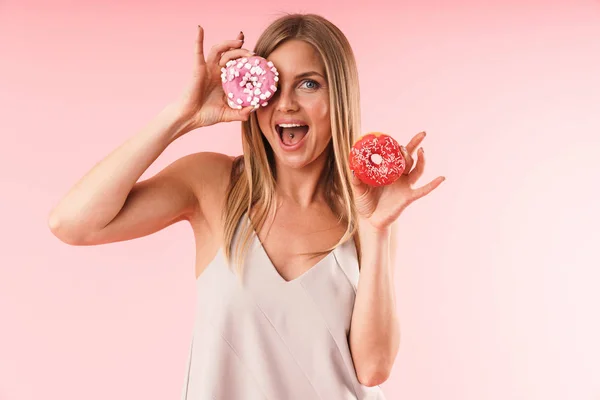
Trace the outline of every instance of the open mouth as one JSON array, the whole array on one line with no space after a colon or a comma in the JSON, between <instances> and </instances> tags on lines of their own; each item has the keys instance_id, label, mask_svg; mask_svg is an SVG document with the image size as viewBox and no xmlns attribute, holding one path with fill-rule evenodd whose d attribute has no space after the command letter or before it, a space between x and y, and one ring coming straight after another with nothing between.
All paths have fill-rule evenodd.
<instances>
[{"instance_id":1,"label":"open mouth","mask_svg":"<svg viewBox=\"0 0 600 400\"><path fill-rule=\"evenodd\" d=\"M287 146L293 146L301 141L308 133L309 129L309 125L293 124L278 124L275 128L283 144Z\"/></svg>"}]
</instances>

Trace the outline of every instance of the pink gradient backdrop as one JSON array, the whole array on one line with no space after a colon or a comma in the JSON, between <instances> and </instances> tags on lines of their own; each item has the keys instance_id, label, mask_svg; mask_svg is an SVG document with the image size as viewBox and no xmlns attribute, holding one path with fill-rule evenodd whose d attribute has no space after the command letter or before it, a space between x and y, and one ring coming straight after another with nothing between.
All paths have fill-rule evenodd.
<instances>
[{"instance_id":1,"label":"pink gradient backdrop","mask_svg":"<svg viewBox=\"0 0 600 400\"><path fill-rule=\"evenodd\" d=\"M89 168L140 128L184 87L191 69L193 42L198 22L206 29L206 47L244 31L250 48L263 28L283 12L317 12L332 20L347 34L356 52L360 70L364 129L389 132L404 143L421 129L429 132L424 144L428 160L422 184L441 174L448 178L436 192L412 205L401 218L396 288L403 340L393 373L383 388L389 399L432 400L600 400L600 351L598 198L600 133L600 1L543 1L369 2L352 6L327 5L325 1L235 3L190 1L52 2L4 0L0 4L0 111L1 115L0 200L0 400L62 399L176 399L180 396L194 310L193 237L184 222L139 240L96 247L69 247L52 236L45 223L50 209ZM149 177L178 157L201 150L238 154L242 150L238 124L231 123L195 131L169 147L142 178Z\"/></svg>"}]
</instances>

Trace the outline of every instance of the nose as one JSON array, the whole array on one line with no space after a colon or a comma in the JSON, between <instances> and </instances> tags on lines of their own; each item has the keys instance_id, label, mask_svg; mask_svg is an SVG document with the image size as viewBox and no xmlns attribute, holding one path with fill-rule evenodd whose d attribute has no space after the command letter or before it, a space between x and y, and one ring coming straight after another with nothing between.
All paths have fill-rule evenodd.
<instances>
[{"instance_id":1,"label":"nose","mask_svg":"<svg viewBox=\"0 0 600 400\"><path fill-rule=\"evenodd\" d=\"M293 89L284 88L280 85L278 94L275 99L276 103L276 110L280 112L292 112L298 110L298 105Z\"/></svg>"}]
</instances>

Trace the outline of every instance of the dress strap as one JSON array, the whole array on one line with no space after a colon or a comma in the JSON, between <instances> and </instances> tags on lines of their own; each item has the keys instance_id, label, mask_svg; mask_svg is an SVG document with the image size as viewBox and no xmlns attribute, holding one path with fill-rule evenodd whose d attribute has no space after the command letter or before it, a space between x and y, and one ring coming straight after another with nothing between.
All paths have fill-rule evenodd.
<instances>
[{"instance_id":1,"label":"dress strap","mask_svg":"<svg viewBox=\"0 0 600 400\"><path fill-rule=\"evenodd\" d=\"M351 238L333 250L334 255L337 263L347 277L355 292L357 289L359 277L359 267L356 248L354 238Z\"/></svg>"}]
</instances>

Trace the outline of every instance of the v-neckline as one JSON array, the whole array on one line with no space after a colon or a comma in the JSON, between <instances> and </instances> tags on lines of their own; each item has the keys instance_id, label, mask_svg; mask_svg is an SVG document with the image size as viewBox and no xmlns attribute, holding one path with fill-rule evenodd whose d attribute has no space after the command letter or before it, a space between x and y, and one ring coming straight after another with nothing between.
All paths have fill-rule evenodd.
<instances>
[{"instance_id":1,"label":"v-neckline","mask_svg":"<svg viewBox=\"0 0 600 400\"><path fill-rule=\"evenodd\" d=\"M305 271L298 276L290 280L287 280L282 276L273 263L257 233L249 216L246 213L245 216L254 237L261 253L264 257L269 265L269 268L280 282L283 284L292 284L300 281L304 277L323 264L333 255L334 251L338 248L337 246L332 250L327 253L323 258L318 261Z\"/></svg>"}]
</instances>

